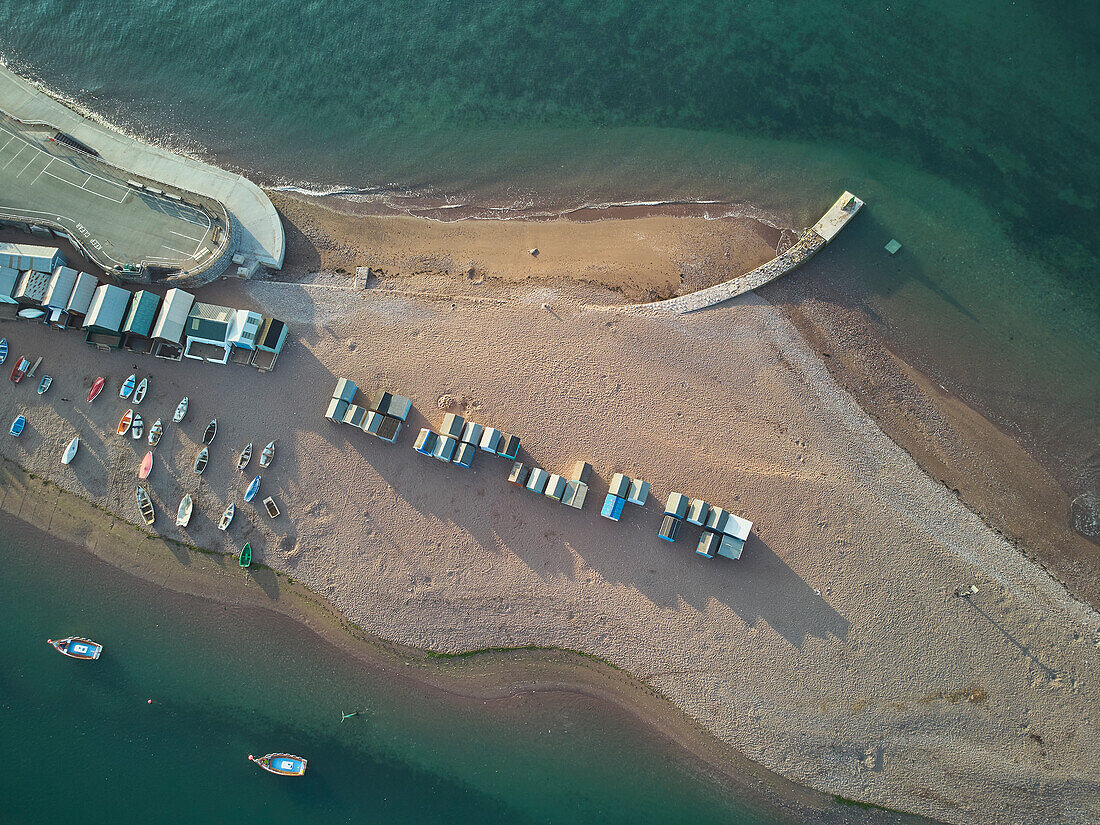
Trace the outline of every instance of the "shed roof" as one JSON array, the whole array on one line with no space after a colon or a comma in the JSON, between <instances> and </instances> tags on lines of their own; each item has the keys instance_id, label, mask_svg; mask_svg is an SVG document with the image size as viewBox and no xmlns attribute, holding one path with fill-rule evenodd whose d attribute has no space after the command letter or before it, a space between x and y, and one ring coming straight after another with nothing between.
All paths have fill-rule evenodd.
<instances>
[{"instance_id":1,"label":"shed roof","mask_svg":"<svg viewBox=\"0 0 1100 825\"><path fill-rule=\"evenodd\" d=\"M146 290L141 290L133 295L132 302L120 331L141 336L148 336L155 320L160 303L160 298L155 294Z\"/></svg>"},{"instance_id":2,"label":"shed roof","mask_svg":"<svg viewBox=\"0 0 1100 825\"><path fill-rule=\"evenodd\" d=\"M13 268L0 265L0 301L7 303L13 303L11 296L14 290L19 277L19 272Z\"/></svg>"},{"instance_id":3,"label":"shed roof","mask_svg":"<svg viewBox=\"0 0 1100 825\"><path fill-rule=\"evenodd\" d=\"M0 266L6 266L20 271L31 269L52 273L56 266L65 263L65 259L60 250L54 247L9 243L0 243Z\"/></svg>"},{"instance_id":4,"label":"shed roof","mask_svg":"<svg viewBox=\"0 0 1100 825\"><path fill-rule=\"evenodd\" d=\"M47 292L52 274L48 271L44 272L35 270L28 270L23 272L17 284L13 297L40 303Z\"/></svg>"},{"instance_id":5,"label":"shed roof","mask_svg":"<svg viewBox=\"0 0 1100 825\"><path fill-rule=\"evenodd\" d=\"M193 294L174 287L167 292L161 305L160 312L155 323L150 337L173 342L178 344L182 338L190 310L195 301Z\"/></svg>"},{"instance_id":6,"label":"shed roof","mask_svg":"<svg viewBox=\"0 0 1100 825\"><path fill-rule=\"evenodd\" d=\"M43 300L45 306L55 309L65 309L79 274L76 270L66 266L59 266L53 273Z\"/></svg>"},{"instance_id":7,"label":"shed roof","mask_svg":"<svg viewBox=\"0 0 1100 825\"><path fill-rule=\"evenodd\" d=\"M131 293L120 287L108 284L102 284L94 293L91 304L83 325L86 328L99 330L112 333L118 333L121 326L129 303Z\"/></svg>"},{"instance_id":8,"label":"shed roof","mask_svg":"<svg viewBox=\"0 0 1100 825\"><path fill-rule=\"evenodd\" d=\"M228 339L230 325L236 313L232 308L195 301L192 306L187 318L185 330L188 337L224 343Z\"/></svg>"},{"instance_id":9,"label":"shed roof","mask_svg":"<svg viewBox=\"0 0 1100 825\"><path fill-rule=\"evenodd\" d=\"M86 314L90 307L91 302L98 284L98 280L92 274L80 272L78 276L74 287L65 307L66 311L73 313Z\"/></svg>"},{"instance_id":10,"label":"shed roof","mask_svg":"<svg viewBox=\"0 0 1100 825\"><path fill-rule=\"evenodd\" d=\"M261 329L260 335L257 344L258 348L277 353L280 352L287 334L287 329L284 322L274 318L270 318L265 320L265 325Z\"/></svg>"}]
</instances>

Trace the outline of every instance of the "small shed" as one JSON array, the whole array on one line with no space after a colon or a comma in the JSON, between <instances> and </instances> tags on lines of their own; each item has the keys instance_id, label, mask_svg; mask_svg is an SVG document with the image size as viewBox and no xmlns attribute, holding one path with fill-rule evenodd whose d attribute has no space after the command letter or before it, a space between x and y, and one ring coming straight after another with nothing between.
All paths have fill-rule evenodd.
<instances>
[{"instance_id":1,"label":"small shed","mask_svg":"<svg viewBox=\"0 0 1100 825\"><path fill-rule=\"evenodd\" d=\"M483 431L479 446L481 450L494 454L496 454L501 440L501 432L495 428L487 427Z\"/></svg>"},{"instance_id":2,"label":"small shed","mask_svg":"<svg viewBox=\"0 0 1100 825\"><path fill-rule=\"evenodd\" d=\"M25 270L21 274L12 295L16 302L25 305L41 305L46 294L52 277L51 273L35 270Z\"/></svg>"},{"instance_id":3,"label":"small shed","mask_svg":"<svg viewBox=\"0 0 1100 825\"><path fill-rule=\"evenodd\" d=\"M18 271L35 270L46 273L53 273L58 266L68 263L63 254L55 247L0 242L0 266L11 268Z\"/></svg>"},{"instance_id":4,"label":"small shed","mask_svg":"<svg viewBox=\"0 0 1100 825\"><path fill-rule=\"evenodd\" d=\"M67 303L64 308L69 315L86 315L89 310L91 303L98 285L98 281L92 274L81 272L78 276Z\"/></svg>"},{"instance_id":5,"label":"small shed","mask_svg":"<svg viewBox=\"0 0 1100 825\"><path fill-rule=\"evenodd\" d=\"M337 382L336 387L333 393L333 397L341 399L349 403L352 402L357 391L357 385L348 379L344 378L339 378Z\"/></svg>"},{"instance_id":6,"label":"small shed","mask_svg":"<svg viewBox=\"0 0 1100 825\"><path fill-rule=\"evenodd\" d=\"M520 440L518 436L502 433L502 437L497 448L497 456L511 460L515 460L518 456L520 445Z\"/></svg>"},{"instance_id":7,"label":"small shed","mask_svg":"<svg viewBox=\"0 0 1100 825\"><path fill-rule=\"evenodd\" d=\"M728 535L722 535L720 543L717 552L720 556L734 560L739 559L742 553L744 544L744 540Z\"/></svg>"},{"instance_id":8,"label":"small shed","mask_svg":"<svg viewBox=\"0 0 1100 825\"><path fill-rule=\"evenodd\" d=\"M508 478L508 482L520 486L525 486L531 470L525 466L521 461L514 462Z\"/></svg>"},{"instance_id":9,"label":"small shed","mask_svg":"<svg viewBox=\"0 0 1100 825\"><path fill-rule=\"evenodd\" d=\"M710 507L705 524L706 529L720 533L724 532L729 515L727 511L720 507Z\"/></svg>"},{"instance_id":10,"label":"small shed","mask_svg":"<svg viewBox=\"0 0 1100 825\"><path fill-rule=\"evenodd\" d=\"M650 483L639 479L632 479L627 497L627 501L632 504L640 506L644 505L648 497L650 487Z\"/></svg>"},{"instance_id":11,"label":"small shed","mask_svg":"<svg viewBox=\"0 0 1100 825\"><path fill-rule=\"evenodd\" d=\"M345 411L343 418L343 422L357 428L361 428L368 411L358 405L350 404Z\"/></svg>"},{"instance_id":12,"label":"small shed","mask_svg":"<svg viewBox=\"0 0 1100 825\"><path fill-rule=\"evenodd\" d=\"M195 300L192 294L177 288L172 288L166 293L157 318L152 330L152 338L176 344L181 343L190 312Z\"/></svg>"},{"instance_id":13,"label":"small shed","mask_svg":"<svg viewBox=\"0 0 1100 825\"><path fill-rule=\"evenodd\" d=\"M392 398L392 393L381 389L377 389L370 394L368 405L371 410L385 414L385 410L387 409Z\"/></svg>"},{"instance_id":14,"label":"small shed","mask_svg":"<svg viewBox=\"0 0 1100 825\"><path fill-rule=\"evenodd\" d=\"M13 268L5 266L0 266L0 303L15 304L17 303L12 296L19 278L19 272Z\"/></svg>"},{"instance_id":15,"label":"small shed","mask_svg":"<svg viewBox=\"0 0 1100 825\"><path fill-rule=\"evenodd\" d=\"M249 350L254 350L265 318L259 313L251 310L237 309L231 319L227 341L230 345Z\"/></svg>"},{"instance_id":16,"label":"small shed","mask_svg":"<svg viewBox=\"0 0 1100 825\"><path fill-rule=\"evenodd\" d=\"M92 333L118 334L124 320L131 296L130 292L122 288L109 284L103 284L96 289L89 309L82 326Z\"/></svg>"},{"instance_id":17,"label":"small shed","mask_svg":"<svg viewBox=\"0 0 1100 825\"><path fill-rule=\"evenodd\" d=\"M272 369L285 343L288 331L284 322L273 318L265 318L257 338L255 350L251 364L261 370L268 370Z\"/></svg>"},{"instance_id":18,"label":"small shed","mask_svg":"<svg viewBox=\"0 0 1100 825\"><path fill-rule=\"evenodd\" d=\"M412 408L412 402L410 398L404 396L393 394L389 394L389 402L383 407L379 408L379 412L404 422L407 418Z\"/></svg>"},{"instance_id":19,"label":"small shed","mask_svg":"<svg viewBox=\"0 0 1100 825\"><path fill-rule=\"evenodd\" d=\"M591 466L587 461L581 460L576 460L570 474L570 480L576 481L587 484L592 470Z\"/></svg>"},{"instance_id":20,"label":"small shed","mask_svg":"<svg viewBox=\"0 0 1100 825\"><path fill-rule=\"evenodd\" d=\"M625 499L608 493L605 498L601 511L601 516L616 522L620 520L625 504Z\"/></svg>"},{"instance_id":21,"label":"small shed","mask_svg":"<svg viewBox=\"0 0 1100 825\"><path fill-rule=\"evenodd\" d=\"M427 428L422 428L416 438L413 447L417 452L427 456L432 456L438 437L434 432Z\"/></svg>"},{"instance_id":22,"label":"small shed","mask_svg":"<svg viewBox=\"0 0 1100 825\"><path fill-rule=\"evenodd\" d=\"M669 542L674 542L678 535L681 524L681 520L671 515L666 514L663 520L658 533L659 538Z\"/></svg>"},{"instance_id":23,"label":"small shed","mask_svg":"<svg viewBox=\"0 0 1100 825\"><path fill-rule=\"evenodd\" d=\"M733 536L742 540L747 540L752 528L752 522L742 518L733 514L729 514L728 519L724 527L723 532L727 535Z\"/></svg>"},{"instance_id":24,"label":"small shed","mask_svg":"<svg viewBox=\"0 0 1100 825\"><path fill-rule=\"evenodd\" d=\"M388 415L383 415L376 432L377 437L390 443L395 443L401 428L402 422L398 419Z\"/></svg>"},{"instance_id":25,"label":"small shed","mask_svg":"<svg viewBox=\"0 0 1100 825\"><path fill-rule=\"evenodd\" d=\"M617 497L625 499L629 492L630 483L631 479L622 473L614 473L609 484L609 493Z\"/></svg>"},{"instance_id":26,"label":"small shed","mask_svg":"<svg viewBox=\"0 0 1100 825\"><path fill-rule=\"evenodd\" d=\"M550 497L560 502L565 491L566 485L566 480L559 474L554 473L548 477L547 484L544 493L547 497Z\"/></svg>"},{"instance_id":27,"label":"small shed","mask_svg":"<svg viewBox=\"0 0 1100 825\"><path fill-rule=\"evenodd\" d=\"M709 531L703 531L698 542L696 553L710 558L714 558L718 551L723 536Z\"/></svg>"},{"instance_id":28,"label":"small shed","mask_svg":"<svg viewBox=\"0 0 1100 825\"><path fill-rule=\"evenodd\" d=\"M471 444L476 447L479 443L484 429L481 424L471 421L467 421L464 428L461 439L465 443Z\"/></svg>"},{"instance_id":29,"label":"small shed","mask_svg":"<svg viewBox=\"0 0 1100 825\"><path fill-rule=\"evenodd\" d=\"M705 525L707 516L709 511L709 504L701 499L692 499L689 504L685 520L689 523L697 526L701 526Z\"/></svg>"},{"instance_id":30,"label":"small shed","mask_svg":"<svg viewBox=\"0 0 1100 825\"><path fill-rule=\"evenodd\" d=\"M443 418L443 422L439 433L457 440L461 439L465 425L465 418L454 413L446 413Z\"/></svg>"},{"instance_id":31,"label":"small shed","mask_svg":"<svg viewBox=\"0 0 1100 825\"><path fill-rule=\"evenodd\" d=\"M333 397L330 401L325 417L337 423L342 423L344 414L348 406L348 402L342 399Z\"/></svg>"},{"instance_id":32,"label":"small shed","mask_svg":"<svg viewBox=\"0 0 1100 825\"><path fill-rule=\"evenodd\" d=\"M467 468L471 466L477 448L468 443L460 442L453 458L452 462L460 467Z\"/></svg>"},{"instance_id":33,"label":"small shed","mask_svg":"<svg viewBox=\"0 0 1100 825\"><path fill-rule=\"evenodd\" d=\"M581 481L574 479L568 481L564 492L561 498L561 503L576 509L582 509L588 490L588 485Z\"/></svg>"},{"instance_id":34,"label":"small shed","mask_svg":"<svg viewBox=\"0 0 1100 825\"><path fill-rule=\"evenodd\" d=\"M121 332L137 337L148 337L156 318L160 303L160 297L147 290L141 290L133 294L130 306L121 328Z\"/></svg>"},{"instance_id":35,"label":"small shed","mask_svg":"<svg viewBox=\"0 0 1100 825\"><path fill-rule=\"evenodd\" d=\"M455 439L449 436L444 435L440 435L433 450L433 457L444 462L449 462L453 456L457 443Z\"/></svg>"},{"instance_id":36,"label":"small shed","mask_svg":"<svg viewBox=\"0 0 1100 825\"><path fill-rule=\"evenodd\" d=\"M525 488L532 493L541 494L545 491L549 478L549 473L542 468L534 467L531 471Z\"/></svg>"},{"instance_id":37,"label":"small shed","mask_svg":"<svg viewBox=\"0 0 1100 825\"><path fill-rule=\"evenodd\" d=\"M682 494L677 492L671 492L668 497L664 511L666 515L672 515L678 520L683 519L687 513L688 508L690 503L688 498Z\"/></svg>"},{"instance_id":38,"label":"small shed","mask_svg":"<svg viewBox=\"0 0 1100 825\"><path fill-rule=\"evenodd\" d=\"M64 310L74 288L79 274L76 270L66 266L59 266L53 273L42 303L50 309Z\"/></svg>"}]
</instances>

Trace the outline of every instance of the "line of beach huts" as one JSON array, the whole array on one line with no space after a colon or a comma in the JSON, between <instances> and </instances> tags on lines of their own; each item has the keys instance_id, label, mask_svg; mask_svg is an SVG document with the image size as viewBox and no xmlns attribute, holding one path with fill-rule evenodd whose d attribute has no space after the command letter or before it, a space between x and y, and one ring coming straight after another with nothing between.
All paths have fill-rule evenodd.
<instances>
[{"instance_id":1,"label":"line of beach huts","mask_svg":"<svg viewBox=\"0 0 1100 825\"><path fill-rule=\"evenodd\" d=\"M575 509L584 509L592 468L588 462L579 459L568 474L556 473L519 461L520 437L466 419L456 413L446 413L438 430L421 428L412 447L422 455L466 469L470 468L478 452L513 461L507 482ZM708 558L720 557L739 559L752 528L752 522L702 500L673 491L667 498L658 535L663 541L675 542L684 523L702 528L695 552ZM325 414L330 421L349 425L394 444L412 408L412 399L382 390L373 391L366 407L354 403L358 386L347 378L339 378ZM612 476L600 515L617 523L621 518L627 503L644 507L650 491L650 482L616 473Z\"/></svg>"},{"instance_id":2,"label":"line of beach huts","mask_svg":"<svg viewBox=\"0 0 1100 825\"><path fill-rule=\"evenodd\" d=\"M40 320L59 329L78 328L86 330L86 342L102 349L122 349L172 360L190 359L222 364L229 362L250 365L264 371L272 369L286 341L286 323L251 310L237 309L197 301L192 293L176 288L169 289L163 298L148 290L131 291L113 284L102 283L94 276L72 268L58 248L0 242L0 306L17 306L25 318L28 310L41 310Z\"/></svg>"}]
</instances>

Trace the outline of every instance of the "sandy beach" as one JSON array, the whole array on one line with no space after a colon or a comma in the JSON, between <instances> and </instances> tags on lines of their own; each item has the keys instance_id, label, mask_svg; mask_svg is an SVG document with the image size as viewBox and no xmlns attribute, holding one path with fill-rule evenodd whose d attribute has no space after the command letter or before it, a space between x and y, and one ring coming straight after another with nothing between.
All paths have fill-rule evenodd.
<instances>
[{"instance_id":1,"label":"sandy beach","mask_svg":"<svg viewBox=\"0 0 1100 825\"><path fill-rule=\"evenodd\" d=\"M6 457L136 525L135 472L146 447L113 434L124 405L117 386L131 372L153 375L142 415L169 419L181 395L192 398L186 422L168 426L150 479L162 535L226 553L251 540L259 560L315 590L364 631L400 644L448 652L542 644L591 653L627 671L731 747L783 776L832 794L954 822L1080 822L1100 819L1100 703L1092 686L1100 661L1100 616L1024 556L891 441L836 380L780 309L754 294L690 316L648 318L582 308L591 303L613 304L656 287L627 273L622 293L581 279L497 279L493 265L464 253L484 280L437 269L369 280L366 290L341 274L209 286L203 299L259 309L288 321L292 337L274 372L97 353L69 335L18 321L1 325L13 353L43 354L55 387L42 398L30 386L8 387L0 413L28 415L27 433L3 443ZM521 436L524 459L554 471L588 459L598 475L582 513L507 485L508 462L482 454L468 471L419 456L410 447L417 428L438 425L446 409ZM690 527L673 546L656 538L663 499L672 490L703 498L755 521L740 562L697 557ZM395 446L322 418L337 376L409 395L416 408ZM240 501L248 480L233 469L239 448L274 439L280 446L260 492L273 495L284 514L274 522ZM599 517L598 504L616 470L651 481L654 493L645 508L630 507L618 525ZM209 467L200 480L190 469L203 429L215 415L220 423ZM196 497L196 513L186 532L174 527L175 507L184 491ZM347 266L383 268L349 235ZM68 469L57 462L65 443L78 431L85 444ZM216 530L217 517L231 499L239 511L227 537ZM113 379L95 405L84 401L88 385L101 373ZM511 240L506 257L547 242L524 235ZM979 591L967 600L954 594L972 583ZM288 264L296 232L288 226Z\"/></svg>"}]
</instances>

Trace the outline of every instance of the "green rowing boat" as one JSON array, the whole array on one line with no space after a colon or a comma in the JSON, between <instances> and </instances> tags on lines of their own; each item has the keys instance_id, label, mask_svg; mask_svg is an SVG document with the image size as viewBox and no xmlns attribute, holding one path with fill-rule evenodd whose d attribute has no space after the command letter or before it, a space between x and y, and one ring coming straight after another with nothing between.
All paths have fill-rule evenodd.
<instances>
[{"instance_id":1,"label":"green rowing boat","mask_svg":"<svg viewBox=\"0 0 1100 825\"><path fill-rule=\"evenodd\" d=\"M239 566L242 568L247 568L251 566L252 551L250 543L246 543L241 551L239 559Z\"/></svg>"}]
</instances>

